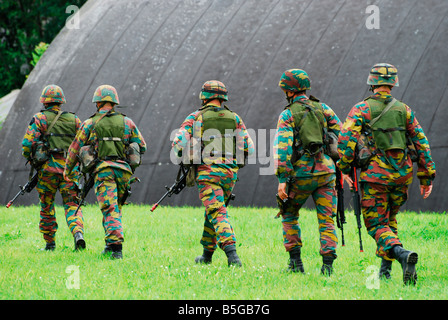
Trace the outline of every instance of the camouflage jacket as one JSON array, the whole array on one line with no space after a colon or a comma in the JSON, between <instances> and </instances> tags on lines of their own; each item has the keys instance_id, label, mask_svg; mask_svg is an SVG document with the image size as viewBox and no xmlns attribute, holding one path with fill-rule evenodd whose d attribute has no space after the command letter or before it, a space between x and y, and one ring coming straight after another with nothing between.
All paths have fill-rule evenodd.
<instances>
[{"instance_id":1,"label":"camouflage jacket","mask_svg":"<svg viewBox=\"0 0 448 320\"><path fill-rule=\"evenodd\" d=\"M97 151L98 149L98 140L93 126L94 124L91 117L83 123L74 140L70 146L66 161L66 165L65 169L67 174L70 173L78 161L77 156L81 147L85 145L94 145ZM146 142L138 129L132 120L125 116L124 119L125 124L124 129L124 143L127 144L135 142L139 144L140 148L140 153L143 154L147 148ZM98 172L107 167L119 169L132 173L132 170L127 162L122 160L102 160L97 164L94 172ZM103 114L108 110L102 109L98 113ZM112 111L113 114L116 111Z\"/></svg>"},{"instance_id":2,"label":"camouflage jacket","mask_svg":"<svg viewBox=\"0 0 448 320\"><path fill-rule=\"evenodd\" d=\"M188 115L174 138L172 145L172 150L177 157L182 157L183 150L189 149L192 137L202 137L203 132L202 127L202 116L199 110ZM242 119L234 112L236 120L237 150L238 148L247 155L253 154L255 150L253 142L247 131L246 127ZM220 164L212 164L209 166L226 169L238 169L238 164L235 158L228 163L227 162Z\"/></svg>"},{"instance_id":3,"label":"camouflage jacket","mask_svg":"<svg viewBox=\"0 0 448 320\"><path fill-rule=\"evenodd\" d=\"M275 173L280 183L286 182L287 178L291 176L298 177L309 177L327 174L331 173L335 173L335 165L333 160L322 151L313 156L306 152L294 163L291 162L293 151L294 133L295 125L291 110L285 109L280 115L278 121L276 134L274 142L274 149ZM321 103L324 115L327 122L327 128L337 136L339 135L341 124L340 120L331 108L324 103ZM291 101L294 103L300 100L305 101L309 99L306 95L302 95Z\"/></svg>"},{"instance_id":4,"label":"camouflage jacket","mask_svg":"<svg viewBox=\"0 0 448 320\"><path fill-rule=\"evenodd\" d=\"M367 169L361 172L360 177L360 181L393 185L403 184L408 185L412 183L413 175L413 165L409 155L404 159L405 153L401 150L390 150L386 152L387 160L382 153L376 154L371 160ZM338 150L341 156L338 165L343 173L349 173L353 161L355 156L355 148L363 126L371 121L371 117L368 104L365 100L354 106L349 113L339 137ZM418 153L418 169L417 176L420 180L420 185L430 185L435 177L435 165L432 159L428 141L413 111L406 105L406 127L407 133L412 140ZM392 96L385 92L380 92L373 95L369 98L378 100L386 104L391 101ZM388 162L393 161L397 164L403 164L398 171Z\"/></svg>"},{"instance_id":5,"label":"camouflage jacket","mask_svg":"<svg viewBox=\"0 0 448 320\"><path fill-rule=\"evenodd\" d=\"M32 155L32 151L37 143L43 138L43 134L47 131L48 127L47 118L43 112L38 112L40 113L35 114L29 124L22 142L22 154L27 160L31 160ZM53 173L62 174L65 166L65 155L62 153L51 153L50 158L42 167L42 169ZM47 111L57 112L61 111L60 106L54 105L44 110ZM76 129L79 130L81 122L77 116L75 116L76 125Z\"/></svg>"}]
</instances>

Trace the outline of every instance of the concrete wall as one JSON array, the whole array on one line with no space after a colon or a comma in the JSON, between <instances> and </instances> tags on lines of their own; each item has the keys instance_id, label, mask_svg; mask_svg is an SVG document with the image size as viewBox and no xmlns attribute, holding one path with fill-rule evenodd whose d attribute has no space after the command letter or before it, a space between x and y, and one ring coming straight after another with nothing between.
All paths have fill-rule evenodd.
<instances>
[{"instance_id":1,"label":"concrete wall","mask_svg":"<svg viewBox=\"0 0 448 320\"><path fill-rule=\"evenodd\" d=\"M24 85L0 133L0 203L6 203L17 191L17 185L26 182L28 172L21 154L21 140L32 115L40 110L38 99L44 85L55 83L63 88L67 98L66 110L76 112L83 121L96 111L90 100L97 85L108 84L117 87L122 105L129 107L122 112L134 119L148 143L149 150L136 174L143 182L134 188L131 201L152 204L164 193L164 186L172 183L178 170L169 160L170 133L179 126L188 114L199 107L198 93L204 81L217 78L226 84L230 93L229 107L242 116L248 128L253 129L260 153L256 162L241 170L235 191L237 198L234 205L275 206L276 176L259 174L273 171L267 168L270 155L270 130L275 129L278 116L287 102L277 84L283 70L295 67L306 69L312 78L312 94L330 105L343 121L352 106L369 95L366 80L370 67L377 62L390 62L399 68L400 87L393 90L394 95L412 107L429 138L438 172L433 193L426 201L420 199L417 180L411 188L407 209L445 211L448 205L447 186L444 182L446 174L448 133L444 129L448 116L443 108L448 104L448 52L448 2L441 0L221 0L153 0L147 1L125 0L91 0L80 10L80 28L71 30L64 28L52 43ZM196 189L190 188L178 196L168 199L166 203L200 205ZM368 5L377 5L380 10L380 29L369 30L366 26ZM37 203L37 196L34 190L32 195L21 197L16 204Z\"/></svg>"}]
</instances>

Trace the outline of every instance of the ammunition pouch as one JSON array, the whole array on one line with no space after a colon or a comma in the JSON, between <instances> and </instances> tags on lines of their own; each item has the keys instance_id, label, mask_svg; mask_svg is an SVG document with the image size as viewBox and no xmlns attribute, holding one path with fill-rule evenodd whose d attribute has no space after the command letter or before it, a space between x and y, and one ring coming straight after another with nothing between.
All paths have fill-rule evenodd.
<instances>
[{"instance_id":1,"label":"ammunition pouch","mask_svg":"<svg viewBox=\"0 0 448 320\"><path fill-rule=\"evenodd\" d=\"M50 152L48 143L45 141L41 141L37 142L32 153L31 165L35 168L42 166L43 164L49 160L50 156Z\"/></svg>"},{"instance_id":2,"label":"ammunition pouch","mask_svg":"<svg viewBox=\"0 0 448 320\"><path fill-rule=\"evenodd\" d=\"M361 133L357 144L355 150L355 158L354 162L356 167L362 170L366 170L372 158L376 155L376 151L372 149L374 149L374 143L369 137L370 133L365 131Z\"/></svg>"},{"instance_id":3,"label":"ammunition pouch","mask_svg":"<svg viewBox=\"0 0 448 320\"><path fill-rule=\"evenodd\" d=\"M80 164L80 168L82 173L90 173L94 168L96 164L98 158L94 147L93 145L86 145L82 147L81 147L79 152L78 157Z\"/></svg>"},{"instance_id":4,"label":"ammunition pouch","mask_svg":"<svg viewBox=\"0 0 448 320\"><path fill-rule=\"evenodd\" d=\"M126 160L130 166L133 171L141 164L141 159L140 146L135 142L132 143L125 147L125 152Z\"/></svg>"},{"instance_id":5,"label":"ammunition pouch","mask_svg":"<svg viewBox=\"0 0 448 320\"><path fill-rule=\"evenodd\" d=\"M332 132L327 132L325 140L325 153L329 156L335 161L339 160L340 158L338 150L338 137Z\"/></svg>"}]
</instances>

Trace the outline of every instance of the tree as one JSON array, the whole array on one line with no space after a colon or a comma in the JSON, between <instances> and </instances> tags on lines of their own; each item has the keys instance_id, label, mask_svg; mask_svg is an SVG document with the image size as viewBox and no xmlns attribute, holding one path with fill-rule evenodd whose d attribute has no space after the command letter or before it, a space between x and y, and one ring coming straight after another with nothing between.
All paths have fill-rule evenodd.
<instances>
[{"instance_id":1,"label":"tree","mask_svg":"<svg viewBox=\"0 0 448 320\"><path fill-rule=\"evenodd\" d=\"M66 20L70 14L66 14L66 7L70 5L75 5L80 7L88 0L0 0L0 55L2 63L0 65L0 97L17 88L21 88L27 76L31 71L34 66L30 63L34 60L32 53L40 42L50 43L58 33L64 26Z\"/></svg>"}]
</instances>

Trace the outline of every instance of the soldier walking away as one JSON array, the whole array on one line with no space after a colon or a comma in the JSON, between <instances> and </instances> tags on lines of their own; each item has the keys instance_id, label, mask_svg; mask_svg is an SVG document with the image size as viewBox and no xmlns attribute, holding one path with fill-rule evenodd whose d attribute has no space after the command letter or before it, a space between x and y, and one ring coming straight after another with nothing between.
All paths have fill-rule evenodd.
<instances>
[{"instance_id":1,"label":"soldier walking away","mask_svg":"<svg viewBox=\"0 0 448 320\"><path fill-rule=\"evenodd\" d=\"M341 155L338 165L343 173L349 174L353 167L361 168L360 179L360 186L362 194L361 204L364 221L367 231L377 244L376 255L382 259L380 273L381 278L389 279L393 260L398 260L403 270L403 280L405 284L415 284L417 280L416 266L418 259L418 253L404 249L397 233L398 229L397 216L399 209L407 200L409 186L412 182L413 176L413 161L417 162L417 176L420 181L420 189L424 200L430 195L436 171L432 158L429 144L424 132L411 108L404 103L395 99L391 94L392 87L399 87L397 68L390 64L380 63L373 66L368 77L367 83L371 88L373 95L358 103L351 109L341 131L338 147ZM353 181L348 177L347 181L350 185Z\"/></svg>"},{"instance_id":2,"label":"soldier walking away","mask_svg":"<svg viewBox=\"0 0 448 320\"><path fill-rule=\"evenodd\" d=\"M97 112L84 122L81 127L69 149L64 175L68 176L78 161L77 157L82 147L94 148L90 153L98 156L90 173L94 175L94 184L97 200L103 215L103 227L105 231L105 250L101 253L109 255L113 259L123 259L122 244L124 240L122 222L122 206L128 190L130 180L134 170L131 166L126 156L129 145L136 143L139 147L140 155L146 151L146 144L137 127L132 120L114 109L119 103L119 99L116 89L109 85L101 85L95 91L92 102L97 106Z\"/></svg>"},{"instance_id":3,"label":"soldier walking away","mask_svg":"<svg viewBox=\"0 0 448 320\"><path fill-rule=\"evenodd\" d=\"M336 144L341 125L339 118L329 106L312 96L308 97L305 92L311 88L309 76L303 69L291 69L284 72L280 79L279 86L285 93L289 104L279 116L274 144L274 157L276 168L275 173L279 181L277 198L282 218L284 246L290 257L287 271L305 273L301 255L302 242L301 235L301 229L298 222L300 209L311 195L316 207L320 237L320 252L323 262L321 273L330 276L333 271L333 261L337 258L336 249L338 241L333 220L337 207L335 164L334 159L338 159Z\"/></svg>"},{"instance_id":4,"label":"soldier walking away","mask_svg":"<svg viewBox=\"0 0 448 320\"><path fill-rule=\"evenodd\" d=\"M190 114L182 124L173 142L173 153L179 157L189 156L192 149L198 150L200 154L189 159L183 163L192 165L191 169L194 175L194 179L199 190L199 196L205 208L205 219L203 233L200 243L203 247L203 254L195 259L195 262L207 264L212 262L212 256L218 246L226 253L229 266L243 266L236 252L236 238L232 227L229 221L227 203L237 180L238 169L244 165L246 156L254 152L253 142L247 132L244 122L238 115L227 108L223 103L228 100L228 92L224 84L219 81L212 80L205 82L199 96L203 106L198 110Z\"/></svg>"},{"instance_id":5,"label":"soldier walking away","mask_svg":"<svg viewBox=\"0 0 448 320\"><path fill-rule=\"evenodd\" d=\"M48 85L43 90L40 101L45 108L33 116L22 142L22 154L32 165L33 170L38 170L38 182L36 188L39 194L40 204L40 219L39 228L46 243L44 250L54 250L56 233L58 226L56 219L54 202L56 193L58 189L62 197L66 221L69 228L74 237L74 250L85 249L86 243L83 237L84 229L82 211L75 215L78 204L78 178L79 168L75 167L72 174L67 176L67 181L63 177L63 172L65 165L65 159L68 149L80 126L81 122L75 114L61 110L61 105L67 102L62 89L56 85Z\"/></svg>"}]
</instances>

